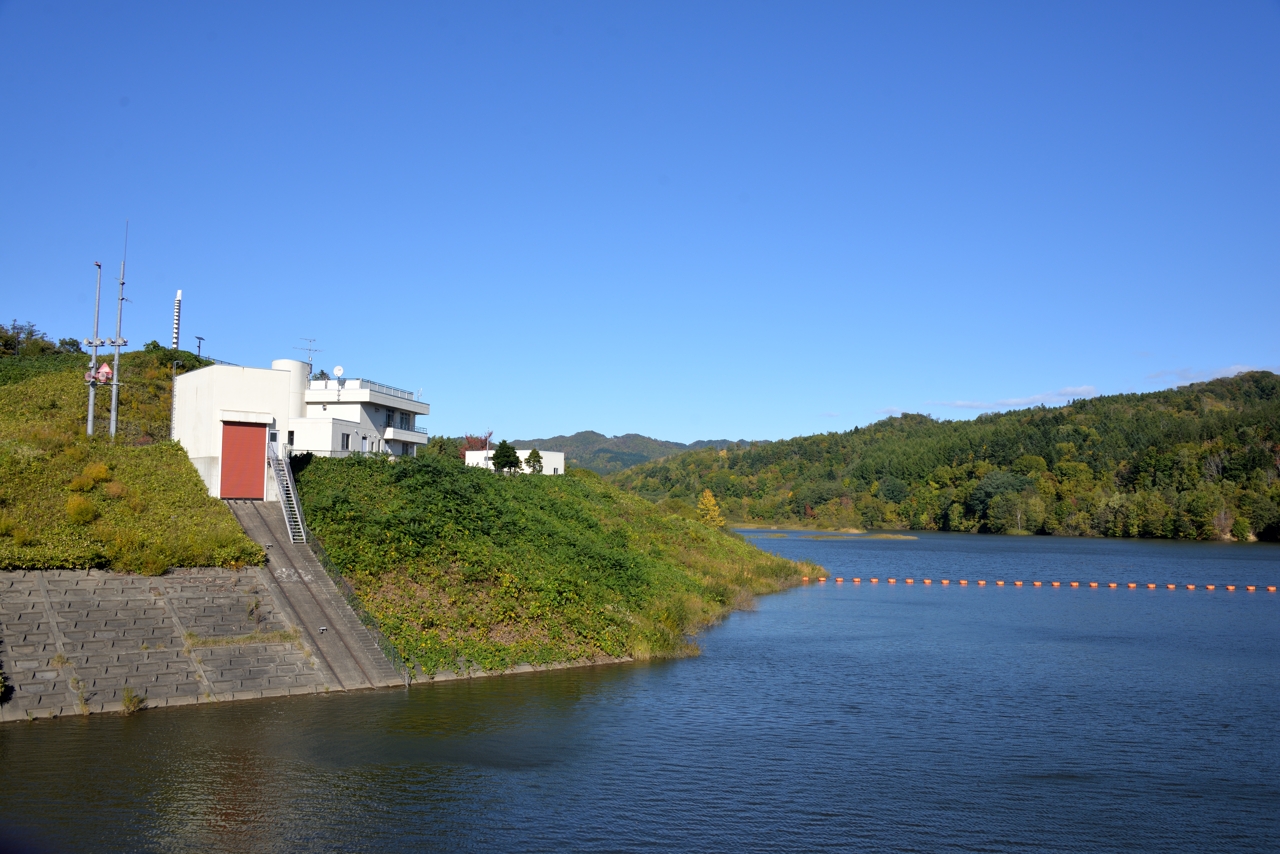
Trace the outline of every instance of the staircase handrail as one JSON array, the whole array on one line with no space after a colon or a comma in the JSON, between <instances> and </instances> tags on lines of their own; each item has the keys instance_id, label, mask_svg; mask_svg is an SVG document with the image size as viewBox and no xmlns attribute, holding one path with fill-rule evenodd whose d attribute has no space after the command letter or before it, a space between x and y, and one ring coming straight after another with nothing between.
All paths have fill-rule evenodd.
<instances>
[{"instance_id":1,"label":"staircase handrail","mask_svg":"<svg viewBox=\"0 0 1280 854\"><path fill-rule=\"evenodd\" d=\"M282 507L285 511L286 528L290 528L288 512L291 509L295 515L300 530L301 542L308 542L308 533L300 501L298 499L297 489L292 474L291 466L278 455L274 443L268 442L268 452L273 473L277 481L277 490L280 494ZM282 488L287 485L287 489Z\"/></svg>"}]
</instances>

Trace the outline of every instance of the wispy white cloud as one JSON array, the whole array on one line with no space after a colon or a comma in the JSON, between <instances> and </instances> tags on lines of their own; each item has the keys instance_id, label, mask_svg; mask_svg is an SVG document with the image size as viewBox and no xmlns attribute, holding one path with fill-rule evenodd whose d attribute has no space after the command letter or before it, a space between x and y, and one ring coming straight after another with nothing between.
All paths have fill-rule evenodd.
<instances>
[{"instance_id":1,"label":"wispy white cloud","mask_svg":"<svg viewBox=\"0 0 1280 854\"><path fill-rule=\"evenodd\" d=\"M1018 398L1011 398L992 401L968 401L964 400L946 401L929 401L936 405L966 409L994 410L1022 408L1042 404L1062 404L1074 399L1091 397L1097 394L1096 388L1090 385L1072 387L1065 387L1053 392L1049 392Z\"/></svg>"},{"instance_id":2,"label":"wispy white cloud","mask_svg":"<svg viewBox=\"0 0 1280 854\"><path fill-rule=\"evenodd\" d=\"M1221 368L1213 369L1197 369L1187 368L1159 371L1146 376L1146 380L1163 380L1172 378L1187 383L1205 381L1225 377L1230 377L1243 372L1258 370L1280 371L1280 366L1257 367L1237 364Z\"/></svg>"},{"instance_id":3,"label":"wispy white cloud","mask_svg":"<svg viewBox=\"0 0 1280 854\"><path fill-rule=\"evenodd\" d=\"M880 414L890 416L898 416L903 414L905 410L893 407L889 407L876 410L877 414Z\"/></svg>"}]
</instances>

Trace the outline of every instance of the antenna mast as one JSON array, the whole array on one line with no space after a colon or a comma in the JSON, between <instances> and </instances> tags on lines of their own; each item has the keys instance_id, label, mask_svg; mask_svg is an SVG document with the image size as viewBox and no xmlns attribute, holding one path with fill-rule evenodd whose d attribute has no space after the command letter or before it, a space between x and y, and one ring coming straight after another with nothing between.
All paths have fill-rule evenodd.
<instances>
[{"instance_id":1,"label":"antenna mast","mask_svg":"<svg viewBox=\"0 0 1280 854\"><path fill-rule=\"evenodd\" d=\"M127 257L128 221L126 221L125 241L119 280L119 290L116 333L115 338L106 342L115 349L112 382L112 392L110 416L110 436L114 439L117 433L118 422L119 368L120 348L128 343L121 335L122 316L123 304L125 300L123 294L125 282L125 266Z\"/></svg>"},{"instance_id":2,"label":"antenna mast","mask_svg":"<svg viewBox=\"0 0 1280 854\"><path fill-rule=\"evenodd\" d=\"M323 352L322 350L313 346L317 339L313 338L307 338L303 337L299 339L307 342L308 347L295 347L293 348L308 353L308 365L313 367L313 354Z\"/></svg>"},{"instance_id":3,"label":"antenna mast","mask_svg":"<svg viewBox=\"0 0 1280 854\"><path fill-rule=\"evenodd\" d=\"M102 269L100 262L95 261L94 265L97 269L97 280L95 302L95 315L92 338L83 341L86 347L91 349L91 359L90 370L86 375L86 380L88 384L88 411L86 436L94 436L94 423L95 395L97 384L97 368L98 348L106 343L98 337L99 327Z\"/></svg>"}]
</instances>

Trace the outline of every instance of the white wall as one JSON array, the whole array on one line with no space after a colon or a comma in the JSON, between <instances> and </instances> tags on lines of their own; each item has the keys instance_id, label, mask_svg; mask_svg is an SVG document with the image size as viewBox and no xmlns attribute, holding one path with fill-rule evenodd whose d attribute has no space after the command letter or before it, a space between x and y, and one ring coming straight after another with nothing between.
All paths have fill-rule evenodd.
<instances>
[{"instance_id":1,"label":"white wall","mask_svg":"<svg viewBox=\"0 0 1280 854\"><path fill-rule=\"evenodd\" d=\"M543 451L539 451L542 458L543 474L549 475L564 474L566 470L564 452ZM493 466L492 461L493 449L486 451L466 451L466 465L476 467L483 467L492 470ZM525 450L516 450L523 466L531 449Z\"/></svg>"},{"instance_id":2,"label":"white wall","mask_svg":"<svg viewBox=\"0 0 1280 854\"><path fill-rule=\"evenodd\" d=\"M265 424L270 429L282 431L289 429L289 372L221 365L213 365L178 376L174 384L174 403L173 438L181 443L204 480L212 496L218 497L221 463L222 425L224 421L242 421ZM266 485L267 495L274 494L274 482ZM271 480L264 467L264 481Z\"/></svg>"}]
</instances>

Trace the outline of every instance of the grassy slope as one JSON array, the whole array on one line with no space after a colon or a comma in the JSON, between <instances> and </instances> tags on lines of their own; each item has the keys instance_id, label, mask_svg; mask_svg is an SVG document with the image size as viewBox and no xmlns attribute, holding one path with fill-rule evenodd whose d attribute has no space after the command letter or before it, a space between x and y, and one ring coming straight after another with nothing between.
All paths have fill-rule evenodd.
<instances>
[{"instance_id":1,"label":"grassy slope","mask_svg":"<svg viewBox=\"0 0 1280 854\"><path fill-rule=\"evenodd\" d=\"M504 477L443 457L425 456L393 463L380 458L316 459L299 466L298 483L309 525L405 660L418 662L429 672L458 669L460 660L486 668L579 659L596 655L648 657L684 654L691 649L685 637L736 607L746 607L753 595L775 591L799 581L801 566L761 552L736 537L661 511L581 470L564 477Z\"/></svg>"},{"instance_id":2,"label":"grassy slope","mask_svg":"<svg viewBox=\"0 0 1280 854\"><path fill-rule=\"evenodd\" d=\"M114 443L107 439L110 389L99 389L96 406L99 435L92 440L83 435L87 393L82 377L88 357L55 354L36 358L10 357L0 359L0 568L75 568L95 566L158 574L170 566L222 566L260 562L261 550L245 536L224 504L211 497L179 444L168 442L171 359L180 358L188 365L199 364L193 354L162 351L151 353L136 351L122 356L119 437ZM72 481L99 466L98 477ZM80 503L80 522L70 511Z\"/></svg>"},{"instance_id":3,"label":"grassy slope","mask_svg":"<svg viewBox=\"0 0 1280 854\"><path fill-rule=\"evenodd\" d=\"M756 447L687 453L632 468L609 479L622 487L650 498L692 502L704 487L712 490L731 520L830 527L865 527L1058 533L1114 536L1280 538L1280 377L1263 371L1165 391L1095 398L1052 409L1040 408L986 415L970 421L940 422L922 415L903 415L852 431L797 438Z\"/></svg>"}]
</instances>

